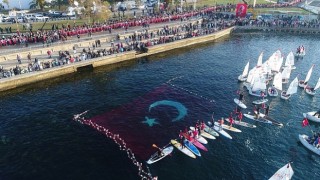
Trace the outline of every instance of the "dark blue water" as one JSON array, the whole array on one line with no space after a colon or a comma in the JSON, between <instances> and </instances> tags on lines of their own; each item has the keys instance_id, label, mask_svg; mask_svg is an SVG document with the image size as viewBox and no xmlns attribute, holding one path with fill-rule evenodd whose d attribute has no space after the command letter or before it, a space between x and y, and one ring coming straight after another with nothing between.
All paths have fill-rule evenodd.
<instances>
[{"instance_id":1,"label":"dark blue water","mask_svg":"<svg viewBox=\"0 0 320 180\"><path fill-rule=\"evenodd\" d=\"M136 168L127 157L126 153L119 150L118 146L105 136L90 127L78 123L72 120L74 114L89 110L88 117L92 117L112 110L120 106L131 102L137 98L146 94L171 79L177 77L172 83L193 93L205 100L215 100L214 109L217 118L226 117L235 107L233 100L237 89L242 89L242 84L237 82L237 77L242 71L248 60L255 64L261 51L265 51L264 61L279 48L286 55L301 45L305 45L307 54L304 59L296 62L297 69L292 72L291 80L300 73L299 79L304 79L311 65L316 64L310 80L311 85L315 84L320 75L320 49L319 38L307 35L301 36L266 34L238 34L210 43L181 50L177 50L131 62L96 69L92 72L83 72L52 80L4 93L0 96L0 179L139 179ZM155 164L149 165L150 172L162 179L266 179L273 175L277 170L292 159L295 173L292 179L320 179L320 174L318 170L320 163L320 157L308 150L299 143L298 134L305 133L310 135L310 129L301 127L302 113L319 109L320 94L311 97L298 88L298 93L293 96L287 102L278 98L269 98L271 108L270 115L285 125L281 128L258 123L256 129L248 129L239 127L243 132L239 134L231 133L233 140L222 138L209 142L207 146L208 152L202 152L202 157L195 160L184 155L175 149L173 155ZM211 114L201 114L201 119L209 120ZM320 129L318 124L310 122L312 129ZM247 101L255 100L254 97L244 96Z\"/></svg>"}]
</instances>

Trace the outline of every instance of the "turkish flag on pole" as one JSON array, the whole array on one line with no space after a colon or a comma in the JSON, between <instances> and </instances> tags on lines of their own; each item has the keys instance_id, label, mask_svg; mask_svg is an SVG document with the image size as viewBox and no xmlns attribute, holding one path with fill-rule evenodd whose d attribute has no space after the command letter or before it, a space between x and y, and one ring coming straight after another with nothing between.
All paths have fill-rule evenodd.
<instances>
[{"instance_id":1,"label":"turkish flag on pole","mask_svg":"<svg viewBox=\"0 0 320 180\"><path fill-rule=\"evenodd\" d=\"M246 16L247 10L247 4L242 3L238 3L240 4L237 4L236 9L236 17L242 17L242 18Z\"/></svg>"}]
</instances>

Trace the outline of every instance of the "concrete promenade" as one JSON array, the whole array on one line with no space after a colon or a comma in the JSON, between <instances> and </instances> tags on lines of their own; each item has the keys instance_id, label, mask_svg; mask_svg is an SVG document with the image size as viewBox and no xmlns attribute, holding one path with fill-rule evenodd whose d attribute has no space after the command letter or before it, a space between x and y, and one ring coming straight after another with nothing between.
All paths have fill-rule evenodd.
<instances>
[{"instance_id":1,"label":"concrete promenade","mask_svg":"<svg viewBox=\"0 0 320 180\"><path fill-rule=\"evenodd\" d=\"M0 91L4 91L37 82L60 76L76 72L80 69L84 67L94 68L97 67L121 62L151 55L179 48L195 45L195 44L208 42L230 34L234 27L231 27L211 34L190 38L180 40L164 44L156 45L148 47L148 53L138 53L135 51L130 51L122 53L105 56L88 60L46 69L39 71L32 72L11 77L7 78L0 79ZM16 55L15 53L14 57L0 63L6 68L15 66L17 64ZM48 59L46 52L48 48L42 48L44 49L35 50L42 54L35 57L40 59L44 58ZM67 44L63 46L56 46L60 50L68 50L72 51L72 44ZM88 42L80 42L79 46L87 48L91 45L92 41ZM102 45L102 48L106 46L110 47L110 44L108 40L105 40ZM22 65L26 65L29 63L25 58ZM158 28L165 26L162 23ZM176 23L171 26L181 25ZM113 37L111 35L110 39Z\"/></svg>"}]
</instances>

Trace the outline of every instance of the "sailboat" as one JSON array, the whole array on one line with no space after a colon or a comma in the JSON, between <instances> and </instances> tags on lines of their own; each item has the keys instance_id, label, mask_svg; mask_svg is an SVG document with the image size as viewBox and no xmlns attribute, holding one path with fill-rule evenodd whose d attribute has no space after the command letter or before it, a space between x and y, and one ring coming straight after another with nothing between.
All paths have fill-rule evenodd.
<instances>
[{"instance_id":1,"label":"sailboat","mask_svg":"<svg viewBox=\"0 0 320 180\"><path fill-rule=\"evenodd\" d=\"M273 176L268 179L270 180L290 180L292 177L294 173L293 169L292 168L290 163L289 163L285 165L276 172Z\"/></svg>"},{"instance_id":2,"label":"sailboat","mask_svg":"<svg viewBox=\"0 0 320 180\"><path fill-rule=\"evenodd\" d=\"M257 68L258 67L262 66L262 62L263 58L262 60L263 56L263 52L261 52L258 58L257 64Z\"/></svg>"},{"instance_id":3,"label":"sailboat","mask_svg":"<svg viewBox=\"0 0 320 180\"><path fill-rule=\"evenodd\" d=\"M281 98L286 100L290 98L292 94L295 94L297 92L298 82L299 84L297 76L290 84L288 90L286 91L282 91L281 96Z\"/></svg>"},{"instance_id":4,"label":"sailboat","mask_svg":"<svg viewBox=\"0 0 320 180\"><path fill-rule=\"evenodd\" d=\"M319 78L317 83L314 88L307 86L306 86L305 90L307 94L311 95L315 95L316 94L316 90L320 87L320 78Z\"/></svg>"},{"instance_id":5,"label":"sailboat","mask_svg":"<svg viewBox=\"0 0 320 180\"><path fill-rule=\"evenodd\" d=\"M306 80L300 80L299 83L299 87L305 88L305 87L307 84L311 76L313 69L314 65L312 65L312 66L309 70L305 79Z\"/></svg>"},{"instance_id":6,"label":"sailboat","mask_svg":"<svg viewBox=\"0 0 320 180\"><path fill-rule=\"evenodd\" d=\"M294 65L294 55L292 51L287 55L286 60L284 65L284 69L285 67L289 67L291 69L296 69L296 67Z\"/></svg>"},{"instance_id":7,"label":"sailboat","mask_svg":"<svg viewBox=\"0 0 320 180\"><path fill-rule=\"evenodd\" d=\"M280 91L282 91L282 73L278 72L274 77L273 84L273 86L268 88L268 92L269 96L278 96L279 92L278 94L277 88Z\"/></svg>"},{"instance_id":8,"label":"sailboat","mask_svg":"<svg viewBox=\"0 0 320 180\"><path fill-rule=\"evenodd\" d=\"M241 81L246 81L247 77L248 77L249 67L249 62L248 62L245 67L242 74L238 76L238 80Z\"/></svg>"},{"instance_id":9,"label":"sailboat","mask_svg":"<svg viewBox=\"0 0 320 180\"><path fill-rule=\"evenodd\" d=\"M288 83L289 81L289 80L291 73L291 68L289 67L285 67L282 72L281 74L282 78L282 83Z\"/></svg>"},{"instance_id":10,"label":"sailboat","mask_svg":"<svg viewBox=\"0 0 320 180\"><path fill-rule=\"evenodd\" d=\"M283 62L283 58L281 54L281 52L282 51L278 50L277 51L273 53L267 61L270 63L268 63L271 68L272 72L276 72L275 73L279 72Z\"/></svg>"}]
</instances>

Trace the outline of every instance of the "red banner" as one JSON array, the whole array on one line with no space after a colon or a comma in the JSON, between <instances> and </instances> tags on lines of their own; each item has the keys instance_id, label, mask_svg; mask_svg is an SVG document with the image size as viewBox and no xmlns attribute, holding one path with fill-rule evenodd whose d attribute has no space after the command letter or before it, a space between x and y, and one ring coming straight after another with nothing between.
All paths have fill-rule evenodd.
<instances>
[{"instance_id":1,"label":"red banner","mask_svg":"<svg viewBox=\"0 0 320 180\"><path fill-rule=\"evenodd\" d=\"M236 17L242 17L242 18L246 16L247 10L247 4L243 4L239 3L238 5L237 3L236 10Z\"/></svg>"}]
</instances>

